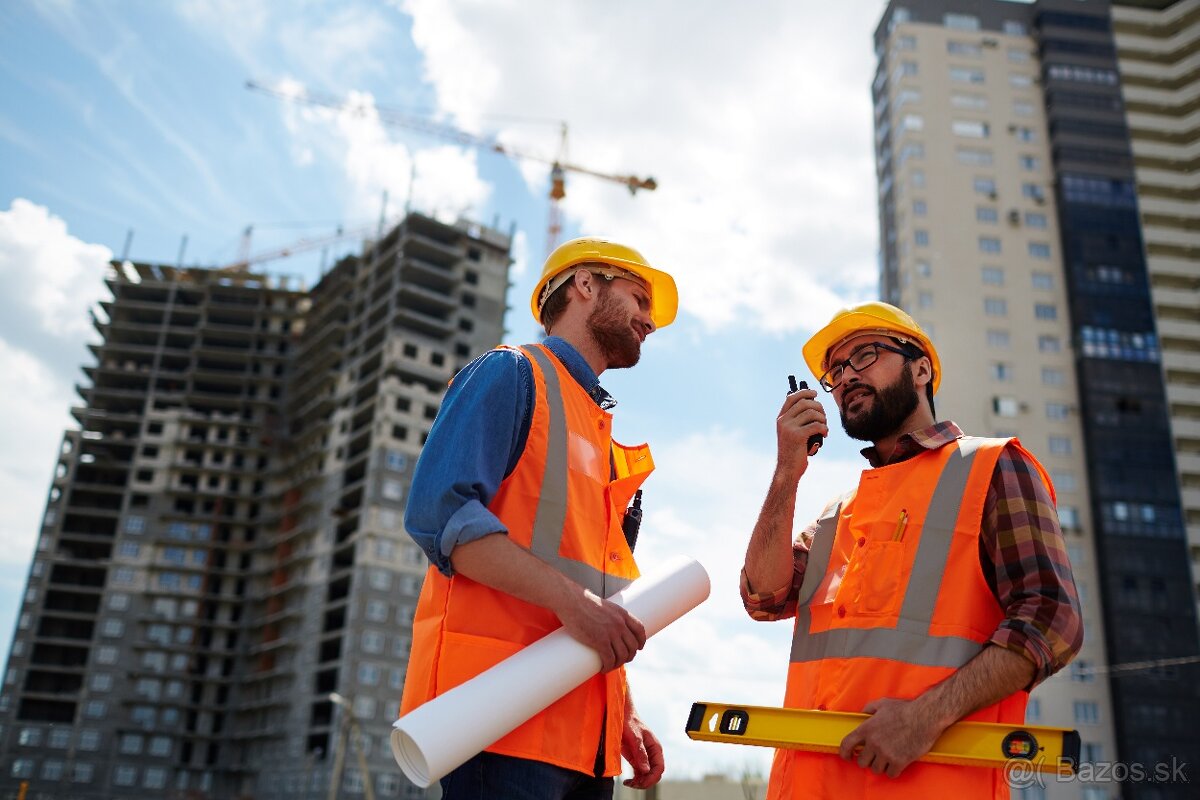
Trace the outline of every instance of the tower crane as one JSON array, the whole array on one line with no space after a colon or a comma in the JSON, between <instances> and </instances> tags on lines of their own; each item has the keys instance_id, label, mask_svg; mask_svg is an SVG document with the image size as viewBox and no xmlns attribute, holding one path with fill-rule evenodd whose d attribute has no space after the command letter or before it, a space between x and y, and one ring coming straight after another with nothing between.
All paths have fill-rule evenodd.
<instances>
[{"instance_id":1,"label":"tower crane","mask_svg":"<svg viewBox=\"0 0 1200 800\"><path fill-rule=\"evenodd\" d=\"M565 196L566 173L576 173L624 185L633 196L640 190L652 191L658 187L654 177L640 178L636 176L611 174L566 161L567 126L560 122L560 154L554 158L502 144L490 138L467 132L450 125L385 106L374 106L373 109L383 124L404 128L439 139L516 159L520 159L550 165L549 218L547 237L547 253L553 249L561 232L561 201ZM322 107L364 115L369 109L344 97L306 90L296 93L251 80L246 82L246 88L290 102Z\"/></svg>"}]
</instances>

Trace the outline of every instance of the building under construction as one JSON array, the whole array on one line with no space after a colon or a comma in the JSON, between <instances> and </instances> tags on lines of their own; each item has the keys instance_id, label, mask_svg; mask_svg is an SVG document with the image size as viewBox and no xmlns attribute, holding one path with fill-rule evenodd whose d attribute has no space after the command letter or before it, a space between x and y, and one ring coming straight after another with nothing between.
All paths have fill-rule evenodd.
<instances>
[{"instance_id":1,"label":"building under construction","mask_svg":"<svg viewBox=\"0 0 1200 800\"><path fill-rule=\"evenodd\" d=\"M112 296L94 316L99 336L74 415L80 426L64 435L0 697L0 796L15 796L26 783L27 798L270 798L324 796L336 781L343 796L424 797L396 768L386 740L397 711L425 558L403 531L402 514L412 469L448 382L457 369L502 339L511 236L491 229L413 214L362 253L340 260L311 291L244 270L188 269L115 261L105 280Z\"/></svg>"}]
</instances>

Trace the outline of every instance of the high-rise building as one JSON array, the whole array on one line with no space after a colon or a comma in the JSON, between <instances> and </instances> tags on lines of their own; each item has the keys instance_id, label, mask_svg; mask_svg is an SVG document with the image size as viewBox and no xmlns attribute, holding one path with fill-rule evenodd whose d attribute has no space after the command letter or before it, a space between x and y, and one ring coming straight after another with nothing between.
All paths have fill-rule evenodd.
<instances>
[{"instance_id":1,"label":"high-rise building","mask_svg":"<svg viewBox=\"0 0 1200 800\"><path fill-rule=\"evenodd\" d=\"M1087 763L1117 760L1141 764L1200 763L1193 730L1200 706L1193 667L1110 668L1197 655L1200 645L1155 315L1150 290L1110 5L1103 0L891 0L875 33L878 66L873 87L881 229L881 297L905 308L930 331L946 369L937 409L975 435L1018 435L1049 469L1084 609L1085 644L1074 665L1033 691L1029 720L1079 729ZM1185 785L1050 781L1046 797L1185 797ZM1164 273L1195 285L1195 270L1176 254ZM1194 353L1200 342L1176 333L1177 351ZM1155 62L1168 84L1173 66L1166 57Z\"/></svg>"},{"instance_id":2,"label":"high-rise building","mask_svg":"<svg viewBox=\"0 0 1200 800\"><path fill-rule=\"evenodd\" d=\"M1114 3L1112 14L1126 115L1132 144L1139 207L1160 343L1170 415L1197 596L1200 601L1200 116L1200 0Z\"/></svg>"},{"instance_id":3,"label":"high-rise building","mask_svg":"<svg viewBox=\"0 0 1200 800\"><path fill-rule=\"evenodd\" d=\"M403 531L402 513L412 468L449 380L458 368L502 339L511 236L487 228L412 215L361 254L340 260L310 291L246 272L114 262L105 281L112 295L95 317L100 337L75 416L80 428L67 431L48 499L0 698L0 791L8 795L27 782L27 798L291 798L324 795L335 781L349 795L362 794L367 780L378 797L424 797L399 774L386 739L397 711L409 646L411 620L426 561Z\"/></svg>"}]
</instances>

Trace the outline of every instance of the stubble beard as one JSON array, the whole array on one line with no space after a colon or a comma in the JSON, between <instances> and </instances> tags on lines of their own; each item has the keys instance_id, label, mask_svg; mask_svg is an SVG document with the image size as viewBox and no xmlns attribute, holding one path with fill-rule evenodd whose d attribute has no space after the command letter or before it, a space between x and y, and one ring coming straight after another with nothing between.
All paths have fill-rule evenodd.
<instances>
[{"instance_id":1,"label":"stubble beard","mask_svg":"<svg viewBox=\"0 0 1200 800\"><path fill-rule=\"evenodd\" d=\"M896 431L918 407L919 399L915 382L906 362L897 380L879 390L872 389L873 401L869 410L853 415L848 415L843 405L841 409L841 421L843 429L850 437L861 441L876 442Z\"/></svg>"},{"instance_id":2,"label":"stubble beard","mask_svg":"<svg viewBox=\"0 0 1200 800\"><path fill-rule=\"evenodd\" d=\"M604 355L610 369L628 368L637 364L640 359L641 341L633 329L631 317L623 312L620 305L611 295L611 288L603 283L599 298L587 321L587 327L592 337Z\"/></svg>"}]
</instances>

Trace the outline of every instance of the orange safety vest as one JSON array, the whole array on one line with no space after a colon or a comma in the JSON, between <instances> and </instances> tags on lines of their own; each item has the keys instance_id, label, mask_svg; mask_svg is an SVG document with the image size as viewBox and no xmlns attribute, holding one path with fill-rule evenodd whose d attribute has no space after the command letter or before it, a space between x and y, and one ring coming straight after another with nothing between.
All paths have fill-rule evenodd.
<instances>
[{"instance_id":1,"label":"orange safety vest","mask_svg":"<svg viewBox=\"0 0 1200 800\"><path fill-rule=\"evenodd\" d=\"M979 553L980 527L985 500L997 460L1004 446L1011 442L1035 464L1053 498L1052 485L1042 466L1015 440L967 437L896 464L863 471L857 489L829 507L818 522L800 591L785 699L785 707L856 712L877 698L912 699L955 672L981 651L1005 616L981 571ZM915 762L894 780L834 755L781 749L776 754L769 783L768 800L788 798L910 798L949 797L958 800L1010 797L1002 770ZM1020 691L964 719L1023 725L1028 692Z\"/></svg>"},{"instance_id":2,"label":"orange safety vest","mask_svg":"<svg viewBox=\"0 0 1200 800\"><path fill-rule=\"evenodd\" d=\"M640 575L621 528L625 510L637 489L654 468L648 446L624 447L611 439L611 414L599 408L558 359L541 344L518 348L530 360L536 393L527 443L513 471L504 479L488 508L507 526L509 538L593 593L608 598ZM473 677L562 626L555 614L457 574L448 578L431 565L427 573L413 620L413 641L401 704L401 715ZM596 675L486 749L494 753L540 761L588 774L594 771L603 731L605 776L620 774L620 752L625 705L624 669Z\"/></svg>"}]
</instances>

